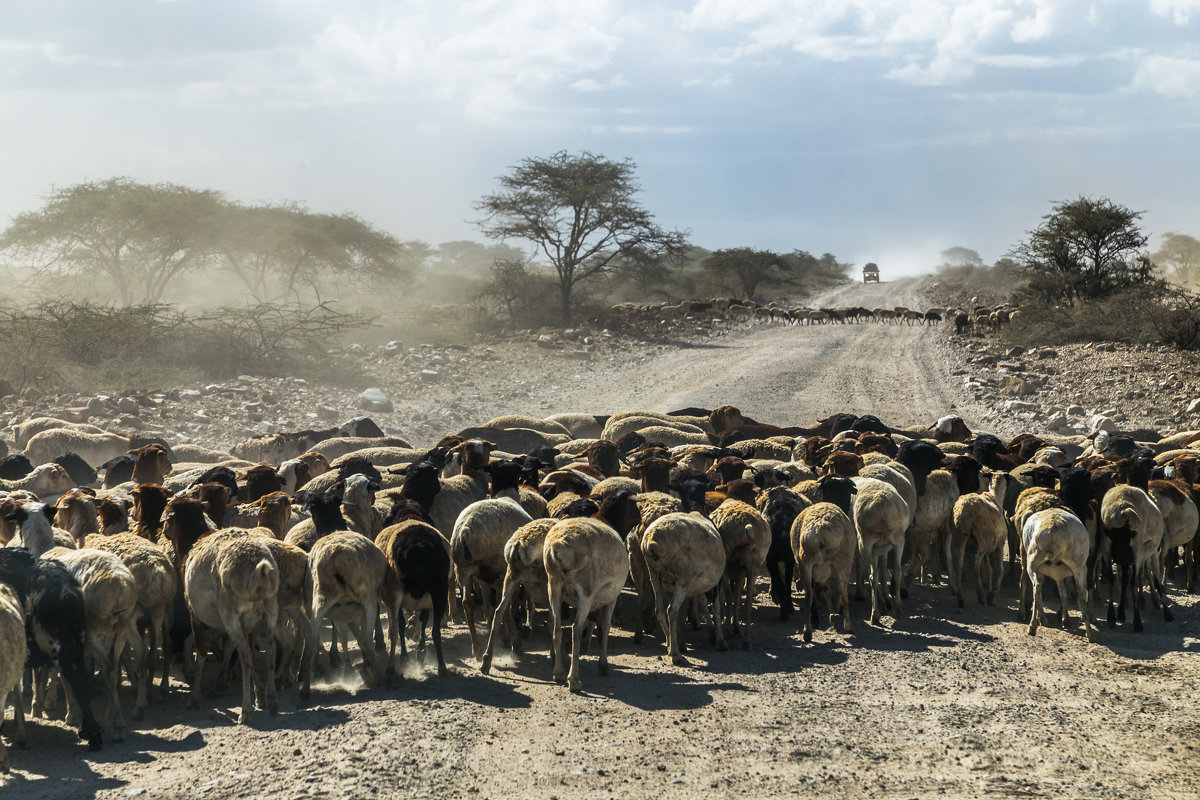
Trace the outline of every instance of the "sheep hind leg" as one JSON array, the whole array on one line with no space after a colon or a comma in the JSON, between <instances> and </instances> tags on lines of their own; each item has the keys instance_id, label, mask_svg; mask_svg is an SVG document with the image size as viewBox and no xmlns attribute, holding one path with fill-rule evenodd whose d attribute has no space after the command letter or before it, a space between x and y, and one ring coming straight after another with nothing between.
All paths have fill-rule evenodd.
<instances>
[{"instance_id":1,"label":"sheep hind leg","mask_svg":"<svg viewBox=\"0 0 1200 800\"><path fill-rule=\"evenodd\" d=\"M744 629L742 643L742 650L750 650L750 626L751 622L750 618L753 605L755 584L757 579L757 571L753 570L748 570L746 575L744 593L745 591L742 615Z\"/></svg>"},{"instance_id":2,"label":"sheep hind leg","mask_svg":"<svg viewBox=\"0 0 1200 800\"><path fill-rule=\"evenodd\" d=\"M485 649L480 664L480 670L482 674L489 674L492 662L494 644L502 615L508 615L514 599L521 584L518 580L513 580L511 573L506 575L500 601L496 607L491 624ZM505 616L505 620L509 622L511 642L515 651L516 639L515 626L512 626L509 617Z\"/></svg>"},{"instance_id":3,"label":"sheep hind leg","mask_svg":"<svg viewBox=\"0 0 1200 800\"><path fill-rule=\"evenodd\" d=\"M668 649L667 657L673 664L680 665L687 663L682 654L681 636L682 632L681 615L683 605L686 600L685 590L680 586L674 592L665 612L666 620L666 632Z\"/></svg>"},{"instance_id":4,"label":"sheep hind leg","mask_svg":"<svg viewBox=\"0 0 1200 800\"><path fill-rule=\"evenodd\" d=\"M801 564L799 571L799 580L803 582L802 588L804 593L804 604L802 608L803 626L802 636L805 642L811 642L814 624L813 617L815 606L813 591L812 566L808 564Z\"/></svg>"},{"instance_id":5,"label":"sheep hind leg","mask_svg":"<svg viewBox=\"0 0 1200 800\"><path fill-rule=\"evenodd\" d=\"M977 601L980 606L986 606L988 594L985 587L989 586L991 582L991 565L985 553L981 549L977 547L974 564L977 588Z\"/></svg>"},{"instance_id":6,"label":"sheep hind leg","mask_svg":"<svg viewBox=\"0 0 1200 800\"><path fill-rule=\"evenodd\" d=\"M1089 591L1086 579L1086 568L1073 570L1073 575L1076 588L1076 599L1083 624L1086 638L1089 643L1094 641L1093 631L1090 620L1089 601Z\"/></svg>"},{"instance_id":7,"label":"sheep hind leg","mask_svg":"<svg viewBox=\"0 0 1200 800\"><path fill-rule=\"evenodd\" d=\"M723 630L722 617L722 609L723 597L719 587L713 594L709 616L710 636L710 642L714 643L721 652L727 650L728 646ZM700 603L701 607L708 607L711 603L702 594Z\"/></svg>"},{"instance_id":8,"label":"sheep hind leg","mask_svg":"<svg viewBox=\"0 0 1200 800\"><path fill-rule=\"evenodd\" d=\"M883 589L881 585L881 576L883 555L877 555L872 551L869 561L871 600L871 623L879 626L882 613L882 601Z\"/></svg>"},{"instance_id":9,"label":"sheep hind leg","mask_svg":"<svg viewBox=\"0 0 1200 800\"><path fill-rule=\"evenodd\" d=\"M848 581L844 575L835 579L836 592L831 590L831 594L837 596L841 613L830 613L830 626L836 628L840 624L844 634L849 634L853 632L850 610Z\"/></svg>"},{"instance_id":10,"label":"sheep hind leg","mask_svg":"<svg viewBox=\"0 0 1200 800\"><path fill-rule=\"evenodd\" d=\"M1163 613L1164 622L1172 622L1174 618L1171 610L1171 606L1163 583L1160 579L1157 571L1150 570L1150 578L1149 582L1152 598L1157 600L1157 604L1161 606Z\"/></svg>"},{"instance_id":11,"label":"sheep hind leg","mask_svg":"<svg viewBox=\"0 0 1200 800\"><path fill-rule=\"evenodd\" d=\"M403 671L397 672L395 665L395 651L398 637L403 642L404 634L404 624L401 607L403 597L398 597L388 605L388 648L385 675L385 685L390 691L395 681L403 679Z\"/></svg>"},{"instance_id":12,"label":"sheep hind leg","mask_svg":"<svg viewBox=\"0 0 1200 800\"><path fill-rule=\"evenodd\" d=\"M132 684L136 685L136 698L130 717L136 721L143 719L145 711L149 703L149 688L152 684L154 675L153 662L153 646L141 636L135 620L131 620L127 633L127 643L133 655L133 671L130 676ZM117 647L118 659L124 647Z\"/></svg>"},{"instance_id":13,"label":"sheep hind leg","mask_svg":"<svg viewBox=\"0 0 1200 800\"><path fill-rule=\"evenodd\" d=\"M894 561L892 588L893 592L892 603L892 613L895 624L901 620L903 614L902 603L902 581L901 577L903 548L902 540L891 550Z\"/></svg>"},{"instance_id":14,"label":"sheep hind leg","mask_svg":"<svg viewBox=\"0 0 1200 800\"><path fill-rule=\"evenodd\" d=\"M1037 629L1041 623L1043 594L1042 593L1043 584L1041 577L1035 569L1031 568L1029 572L1032 588L1032 608L1030 621L1029 621L1027 633L1032 636L1036 635Z\"/></svg>"},{"instance_id":15,"label":"sheep hind leg","mask_svg":"<svg viewBox=\"0 0 1200 800\"><path fill-rule=\"evenodd\" d=\"M550 651L552 662L552 680L562 683L565 679L566 671L563 664L562 631L562 619L563 613L562 604L563 584L562 579L552 575L548 582L548 590L551 620L551 646Z\"/></svg>"},{"instance_id":16,"label":"sheep hind leg","mask_svg":"<svg viewBox=\"0 0 1200 800\"><path fill-rule=\"evenodd\" d=\"M440 594L431 593L432 605L432 636L439 678L448 676L448 670L444 659L442 643L442 626L448 612L447 606L440 601Z\"/></svg>"}]
</instances>

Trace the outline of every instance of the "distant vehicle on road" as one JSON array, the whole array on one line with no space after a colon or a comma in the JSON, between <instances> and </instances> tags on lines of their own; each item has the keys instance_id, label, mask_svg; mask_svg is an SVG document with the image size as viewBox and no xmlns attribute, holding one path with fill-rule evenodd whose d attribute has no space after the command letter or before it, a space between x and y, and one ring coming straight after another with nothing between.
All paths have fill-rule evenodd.
<instances>
[{"instance_id":1,"label":"distant vehicle on road","mask_svg":"<svg viewBox=\"0 0 1200 800\"><path fill-rule=\"evenodd\" d=\"M879 276L879 268L875 263L871 262L866 264L863 269L863 282L866 283L873 282L878 283L880 279Z\"/></svg>"}]
</instances>

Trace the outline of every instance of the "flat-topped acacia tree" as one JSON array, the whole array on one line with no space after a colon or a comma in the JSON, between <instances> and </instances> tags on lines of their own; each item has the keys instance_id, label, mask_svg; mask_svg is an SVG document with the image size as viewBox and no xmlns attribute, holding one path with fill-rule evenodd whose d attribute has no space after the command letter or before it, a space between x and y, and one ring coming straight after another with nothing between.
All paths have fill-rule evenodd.
<instances>
[{"instance_id":1,"label":"flat-topped acacia tree","mask_svg":"<svg viewBox=\"0 0 1200 800\"><path fill-rule=\"evenodd\" d=\"M575 155L562 150L546 158L525 158L499 179L501 189L478 200L474 208L483 216L477 223L486 237L499 240L520 239L530 243L535 251L555 269L560 297L561 321L568 326L573 320L575 290L581 283L614 270L634 253L642 257L680 257L686 244L685 233L665 230L654 223L653 216L633 199L640 189L635 179L635 164L629 159L616 161L586 152Z\"/></svg>"}]
</instances>

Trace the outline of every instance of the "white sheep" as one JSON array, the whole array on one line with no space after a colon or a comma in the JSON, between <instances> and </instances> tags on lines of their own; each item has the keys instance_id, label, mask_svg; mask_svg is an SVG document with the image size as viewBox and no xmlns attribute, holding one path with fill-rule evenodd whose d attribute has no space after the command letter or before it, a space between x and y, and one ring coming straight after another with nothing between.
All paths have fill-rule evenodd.
<instances>
[{"instance_id":1,"label":"white sheep","mask_svg":"<svg viewBox=\"0 0 1200 800\"><path fill-rule=\"evenodd\" d=\"M641 550L654 594L656 615L667 640L668 657L675 665L684 663L680 638L680 611L685 599L702 596L717 585L725 571L725 551L720 535L712 522L696 512L689 513L677 512L658 517L645 531L641 539ZM715 606L709 614L711 637L720 649L725 649L726 645L721 625L721 597L718 591L715 596ZM707 600L700 603L707 607Z\"/></svg>"},{"instance_id":2,"label":"white sheep","mask_svg":"<svg viewBox=\"0 0 1200 800\"><path fill-rule=\"evenodd\" d=\"M510 610L519 590L524 590L531 620L534 607L548 608L549 598L543 552L545 537L549 531L559 520L541 517L523 525L514 532L504 547L504 557L506 569L501 597L494 611L488 638L482 659L480 669L484 675L490 672L493 651L498 628L502 622L508 631L511 644L514 650L519 652L520 644Z\"/></svg>"},{"instance_id":3,"label":"white sheep","mask_svg":"<svg viewBox=\"0 0 1200 800\"><path fill-rule=\"evenodd\" d=\"M1034 635L1041 622L1043 578L1052 578L1058 584L1062 605L1060 616L1063 625L1067 622L1067 593L1064 579L1072 578L1087 640L1092 642L1093 636L1088 613L1088 600L1087 563L1090 546L1090 537L1082 522L1072 512L1059 508L1050 508L1033 513L1026 519L1021 533L1025 571L1033 588L1032 614L1028 628L1029 635Z\"/></svg>"},{"instance_id":4,"label":"white sheep","mask_svg":"<svg viewBox=\"0 0 1200 800\"><path fill-rule=\"evenodd\" d=\"M884 576L888 573L888 557L893 556L892 574L894 590L892 600L894 619L899 620L902 613L900 586L902 557L905 545L905 529L911 513L898 491L888 483L874 478L854 478L856 492L853 505L853 516L859 539L859 551L869 571L872 595L871 623L879 624L886 589Z\"/></svg>"},{"instance_id":5,"label":"white sheep","mask_svg":"<svg viewBox=\"0 0 1200 800\"><path fill-rule=\"evenodd\" d=\"M951 589L955 594L960 608L965 607L962 579L965 553L968 542L973 540L976 546L975 567L978 603L993 606L1000 579L1001 553L1008 531L1003 509L1008 480L1007 473L995 472L990 476L989 492L969 494L957 498L953 509L951 535L947 540L946 553Z\"/></svg>"},{"instance_id":6,"label":"white sheep","mask_svg":"<svg viewBox=\"0 0 1200 800\"><path fill-rule=\"evenodd\" d=\"M242 672L242 701L238 721L245 724L253 712L253 687L256 682L264 695L268 712L274 716L278 709L275 681L275 646L278 611L279 570L269 548L262 539L242 530L228 529L215 531L200 539L187 557L185 577L185 596L192 618L192 626L197 656L191 691L191 703L194 708L199 706L204 662L207 656L208 629L226 633L236 649ZM250 637L263 628L266 633L266 676L257 676Z\"/></svg>"},{"instance_id":7,"label":"white sheep","mask_svg":"<svg viewBox=\"0 0 1200 800\"><path fill-rule=\"evenodd\" d=\"M65 469L58 464L52 462L39 464L25 477L14 480L0 480L0 491L10 492L25 491L31 492L46 502L53 502L61 495L75 488L75 484Z\"/></svg>"},{"instance_id":8,"label":"white sheep","mask_svg":"<svg viewBox=\"0 0 1200 800\"><path fill-rule=\"evenodd\" d=\"M613 612L629 571L629 556L619 534L610 525L593 518L576 518L559 521L547 532L543 547L543 563L546 571L554 658L553 677L561 682L566 671L562 651L563 603L575 605L570 666L566 679L570 691L580 691L579 660L584 628L590 614L595 611L600 641L599 671L602 676L608 674L608 636Z\"/></svg>"},{"instance_id":9,"label":"white sheep","mask_svg":"<svg viewBox=\"0 0 1200 800\"><path fill-rule=\"evenodd\" d=\"M33 464L44 464L52 461L57 456L65 452L74 452L89 464L102 464L117 456L126 455L131 445L129 437L112 433L56 428L43 431L30 438L24 449L25 454Z\"/></svg>"},{"instance_id":10,"label":"white sheep","mask_svg":"<svg viewBox=\"0 0 1200 800\"><path fill-rule=\"evenodd\" d=\"M20 680L26 659L26 635L24 610L14 590L0 581L0 719L2 719L8 696L13 694L15 707L22 703L17 685ZM13 737L19 746L23 746L23 711L18 707L15 713L16 730ZM9 773L9 763L6 748L0 740L0 773Z\"/></svg>"},{"instance_id":11,"label":"white sheep","mask_svg":"<svg viewBox=\"0 0 1200 800\"><path fill-rule=\"evenodd\" d=\"M515 531L534 519L517 503L508 498L494 499L480 500L467 506L454 524L450 541L457 583L471 638L473 657L482 659L483 647L478 638L475 622L475 610L481 603L485 609L490 609L492 593L500 594L506 571L504 548Z\"/></svg>"},{"instance_id":12,"label":"white sheep","mask_svg":"<svg viewBox=\"0 0 1200 800\"><path fill-rule=\"evenodd\" d=\"M955 475L941 469L930 472L926 479L926 492L918 497L912 523L909 528L905 548L911 553L905 580L926 579L930 560L939 537L947 530L951 522L955 502L960 495Z\"/></svg>"},{"instance_id":13,"label":"white sheep","mask_svg":"<svg viewBox=\"0 0 1200 800\"><path fill-rule=\"evenodd\" d=\"M1142 603L1142 582L1148 568L1155 564L1163 538L1164 522L1161 510L1144 490L1131 485L1117 485L1107 491L1101 504L1101 522L1106 532L1106 543L1120 570L1119 579L1114 582L1108 605L1108 614L1110 625L1114 624L1118 616L1124 620L1127 588L1133 591L1133 627L1136 632L1143 629L1140 610ZM1119 608L1114 609L1113 594L1119 594Z\"/></svg>"},{"instance_id":14,"label":"white sheep","mask_svg":"<svg viewBox=\"0 0 1200 800\"><path fill-rule=\"evenodd\" d=\"M311 595L311 643L319 642L322 621L329 617L337 630L347 626L355 634L363 661L362 674L365 685L374 686L382 681L382 671L371 638L379 616L378 609L387 569L385 556L373 540L353 531L336 531L316 541L308 555L309 571L305 591ZM307 698L311 691L311 677L316 647L307 648L301 692L301 698Z\"/></svg>"},{"instance_id":15,"label":"white sheep","mask_svg":"<svg viewBox=\"0 0 1200 800\"><path fill-rule=\"evenodd\" d=\"M15 525L15 534L7 546L26 548L36 559L53 548L60 545L53 526L53 522L57 509L53 506L38 502L24 502L7 512L6 521ZM74 547L74 538L62 531Z\"/></svg>"},{"instance_id":16,"label":"white sheep","mask_svg":"<svg viewBox=\"0 0 1200 800\"><path fill-rule=\"evenodd\" d=\"M104 429L90 423L76 423L52 417L36 417L24 422L14 425L12 429L16 448L23 451L27 446L29 441L33 436L46 430L59 429L83 431L95 433L105 433Z\"/></svg>"}]
</instances>

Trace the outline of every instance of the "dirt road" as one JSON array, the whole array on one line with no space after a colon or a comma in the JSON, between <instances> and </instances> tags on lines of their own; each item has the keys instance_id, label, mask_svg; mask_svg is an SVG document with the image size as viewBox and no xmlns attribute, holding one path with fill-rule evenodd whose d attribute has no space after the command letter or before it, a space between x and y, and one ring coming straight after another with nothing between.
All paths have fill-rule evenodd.
<instances>
[{"instance_id":1,"label":"dirt road","mask_svg":"<svg viewBox=\"0 0 1200 800\"><path fill-rule=\"evenodd\" d=\"M634 645L624 629L614 629L611 676L597 677L594 657L585 660L580 696L550 682L546 633L533 632L527 656L500 656L490 678L478 674L463 626L450 630L448 656L455 674L445 679L415 674L393 690L325 687L310 708L298 709L294 690L284 691L280 716L235 725L236 690L209 697L199 712L187 708L182 683L120 742L89 755L60 723L35 722L27 751L10 750L15 775L0 785L0 797L8 798L245 797L696 797L974 797L1187 798L1200 796L1200 636L1196 603L1173 587L1175 622L1147 609L1145 634L1101 626L1093 645L1076 629L1043 628L1035 638L1026 635L1010 588L994 608L956 608L944 586L916 587L901 621L867 625L865 602L852 602L853 635L818 630L809 646L800 641L795 621L780 623L768 597L760 596L750 650L714 651L701 632L688 633L690 666L676 667L661 662L662 642ZM497 378L479 376L480 416L507 411L592 410L732 403L767 421L812 420L836 411L872 412L896 424L927 424L955 404L974 423L945 368L939 333L917 327L862 325L758 329L721 336L712 346L657 350L589 363L557 361L497 366ZM913 283L847 287L821 302L888 306L913 303ZM516 373L526 381L518 392L502 393Z\"/></svg>"},{"instance_id":2,"label":"dirt road","mask_svg":"<svg viewBox=\"0 0 1200 800\"><path fill-rule=\"evenodd\" d=\"M751 416L771 421L786 420L791 424L805 424L836 412L873 413L895 426L924 425L953 410L969 418L972 409L953 409L963 401L958 390L961 382L950 377L944 368L944 330L921 325L856 324L789 327L779 324L754 327L706 346L671 351L633 367L630 378L635 390L632 398L612 398L616 408L635 406L661 410L689 406L735 405ZM810 302L815 307L860 306L870 308L903 306L913 308L921 306L915 279L870 285L848 284Z\"/></svg>"}]
</instances>

